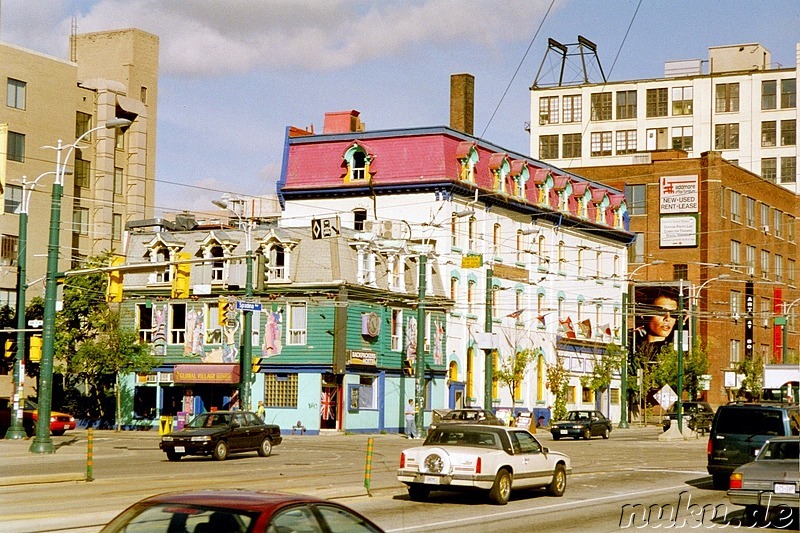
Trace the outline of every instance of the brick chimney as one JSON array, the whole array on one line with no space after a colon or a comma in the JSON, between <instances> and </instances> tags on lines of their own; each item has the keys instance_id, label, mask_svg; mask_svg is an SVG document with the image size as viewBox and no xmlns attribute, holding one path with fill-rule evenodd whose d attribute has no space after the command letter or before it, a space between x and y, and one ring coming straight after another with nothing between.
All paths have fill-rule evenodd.
<instances>
[{"instance_id":1,"label":"brick chimney","mask_svg":"<svg viewBox=\"0 0 800 533\"><path fill-rule=\"evenodd\" d=\"M450 90L450 127L455 130L471 135L473 135L474 125L474 76L467 73L451 75Z\"/></svg>"},{"instance_id":2,"label":"brick chimney","mask_svg":"<svg viewBox=\"0 0 800 533\"><path fill-rule=\"evenodd\" d=\"M364 125L359 118L360 112L356 110L348 110L350 111L329 112L325 114L323 130L323 134L347 133L364 131Z\"/></svg>"}]
</instances>

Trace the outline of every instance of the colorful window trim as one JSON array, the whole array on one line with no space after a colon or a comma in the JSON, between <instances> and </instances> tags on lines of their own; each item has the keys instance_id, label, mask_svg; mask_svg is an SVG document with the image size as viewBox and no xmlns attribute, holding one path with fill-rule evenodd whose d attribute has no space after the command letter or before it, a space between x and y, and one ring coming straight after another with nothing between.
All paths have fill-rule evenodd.
<instances>
[{"instance_id":1,"label":"colorful window trim","mask_svg":"<svg viewBox=\"0 0 800 533\"><path fill-rule=\"evenodd\" d=\"M370 167L374 160L374 156L368 152L365 146L355 141L345 152L343 156L344 161L347 168L347 172L344 179L345 183L366 181L370 180L374 173Z\"/></svg>"},{"instance_id":2,"label":"colorful window trim","mask_svg":"<svg viewBox=\"0 0 800 533\"><path fill-rule=\"evenodd\" d=\"M457 157L461 166L460 175L460 180L475 183L476 179L475 172L475 168L479 160L479 156L475 142L463 142L458 146Z\"/></svg>"}]
</instances>

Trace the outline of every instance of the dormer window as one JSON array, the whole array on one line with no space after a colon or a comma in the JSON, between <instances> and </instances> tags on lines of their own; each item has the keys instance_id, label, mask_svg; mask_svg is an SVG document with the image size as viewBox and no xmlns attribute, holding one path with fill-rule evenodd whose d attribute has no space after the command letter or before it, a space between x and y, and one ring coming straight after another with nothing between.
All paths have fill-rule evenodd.
<instances>
[{"instance_id":1,"label":"dormer window","mask_svg":"<svg viewBox=\"0 0 800 533\"><path fill-rule=\"evenodd\" d=\"M175 254L184 247L184 243L176 240L173 235L159 233L149 242L145 244L146 250L144 257L148 258L151 263L162 264L175 260ZM164 267L158 266L149 275L148 284L155 284L170 283L173 278L173 266L168 264Z\"/></svg>"},{"instance_id":2,"label":"dormer window","mask_svg":"<svg viewBox=\"0 0 800 533\"><path fill-rule=\"evenodd\" d=\"M343 156L344 162L347 168L347 172L345 176L345 182L357 182L369 180L372 173L370 167L373 162L374 158L369 152L366 147L358 142L354 142L345 152Z\"/></svg>"},{"instance_id":3,"label":"dormer window","mask_svg":"<svg viewBox=\"0 0 800 533\"><path fill-rule=\"evenodd\" d=\"M223 260L216 261L216 260L211 263L211 278L212 282L222 282L225 278L225 266L226 262ZM224 252L221 246L214 246L209 251L210 257L217 258L224 258Z\"/></svg>"},{"instance_id":4,"label":"dormer window","mask_svg":"<svg viewBox=\"0 0 800 533\"><path fill-rule=\"evenodd\" d=\"M158 263L169 262L171 259L171 255L169 251L166 247L158 247L151 255L151 261ZM155 283L169 283L171 279L171 266L167 266L162 269L157 270L154 274L155 279L154 280Z\"/></svg>"},{"instance_id":5,"label":"dormer window","mask_svg":"<svg viewBox=\"0 0 800 533\"><path fill-rule=\"evenodd\" d=\"M283 281L286 277L286 254L283 246L278 244L273 244L268 250L266 270L266 281Z\"/></svg>"},{"instance_id":6,"label":"dormer window","mask_svg":"<svg viewBox=\"0 0 800 533\"><path fill-rule=\"evenodd\" d=\"M353 153L352 176L350 177L354 180L361 180L365 179L366 162L366 158L364 152L359 151Z\"/></svg>"},{"instance_id":7,"label":"dormer window","mask_svg":"<svg viewBox=\"0 0 800 533\"><path fill-rule=\"evenodd\" d=\"M500 192L506 193L506 180L510 170L510 164L505 153L496 153L491 155L489 162L489 168L493 175L493 189Z\"/></svg>"},{"instance_id":8,"label":"dormer window","mask_svg":"<svg viewBox=\"0 0 800 533\"><path fill-rule=\"evenodd\" d=\"M456 152L456 156L461 166L460 175L460 180L475 183L475 169L476 165L479 160L479 156L477 151L476 144L473 142L464 141L459 144Z\"/></svg>"}]
</instances>

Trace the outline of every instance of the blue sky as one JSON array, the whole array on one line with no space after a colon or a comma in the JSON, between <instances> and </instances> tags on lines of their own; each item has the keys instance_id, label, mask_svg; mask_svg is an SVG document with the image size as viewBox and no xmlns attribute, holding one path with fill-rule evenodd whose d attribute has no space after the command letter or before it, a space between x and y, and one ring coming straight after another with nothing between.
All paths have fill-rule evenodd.
<instances>
[{"instance_id":1,"label":"blue sky","mask_svg":"<svg viewBox=\"0 0 800 533\"><path fill-rule=\"evenodd\" d=\"M449 124L449 78L452 73L468 72L475 76L475 134L510 150L528 154L529 89L544 58L548 37L563 43L575 43L579 34L597 44L601 65L609 80L661 77L665 61L677 59L707 59L710 46L759 42L772 52L772 62L793 68L796 63L796 43L800 41L800 2L796 0L559 0L383 0L191 0L0 0L0 40L66 59L72 17L76 17L78 33L136 27L160 36L160 63L155 211L214 210L209 201L224 193L256 195L273 193L280 169L285 127L312 125L321 132L325 112L358 109L368 130L443 125Z\"/></svg>"}]
</instances>

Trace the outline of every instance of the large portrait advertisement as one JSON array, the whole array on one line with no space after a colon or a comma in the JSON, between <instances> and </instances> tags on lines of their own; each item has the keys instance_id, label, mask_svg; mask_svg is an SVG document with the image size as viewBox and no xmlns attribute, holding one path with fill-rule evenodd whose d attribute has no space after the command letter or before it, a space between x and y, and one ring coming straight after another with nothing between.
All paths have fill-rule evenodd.
<instances>
[{"instance_id":1,"label":"large portrait advertisement","mask_svg":"<svg viewBox=\"0 0 800 533\"><path fill-rule=\"evenodd\" d=\"M686 330L689 322L685 320L686 312L684 308L684 320L679 320L679 298L681 287L679 283L667 284L635 284L633 306L635 318L633 331L629 335L630 341L629 345L633 359L642 362L654 363L662 349L666 346L672 346L677 350L677 331L679 327L684 327L682 343L686 347L691 334ZM684 305L688 303L688 299L684 299Z\"/></svg>"}]
</instances>

